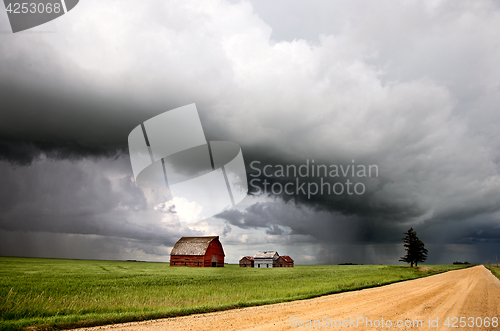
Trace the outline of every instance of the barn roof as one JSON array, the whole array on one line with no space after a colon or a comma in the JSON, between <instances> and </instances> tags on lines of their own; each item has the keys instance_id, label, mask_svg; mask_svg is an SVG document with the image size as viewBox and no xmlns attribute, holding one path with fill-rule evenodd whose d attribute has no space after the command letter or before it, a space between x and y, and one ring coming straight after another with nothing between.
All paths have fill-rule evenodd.
<instances>
[{"instance_id":1,"label":"barn roof","mask_svg":"<svg viewBox=\"0 0 500 331\"><path fill-rule=\"evenodd\" d=\"M279 257L279 254L275 251L260 251L253 257L256 258L275 258Z\"/></svg>"},{"instance_id":2,"label":"barn roof","mask_svg":"<svg viewBox=\"0 0 500 331\"><path fill-rule=\"evenodd\" d=\"M294 262L294 260L289 256L280 256L287 262Z\"/></svg>"},{"instance_id":3,"label":"barn roof","mask_svg":"<svg viewBox=\"0 0 500 331\"><path fill-rule=\"evenodd\" d=\"M245 256L239 260L242 261L244 259L251 260L249 261L254 261L254 257L250 256Z\"/></svg>"},{"instance_id":4,"label":"barn roof","mask_svg":"<svg viewBox=\"0 0 500 331\"><path fill-rule=\"evenodd\" d=\"M210 243L214 240L220 238L217 236L204 236L202 237L183 237L178 240L174 246L172 250L170 255L192 255L203 256L206 252Z\"/></svg>"}]
</instances>

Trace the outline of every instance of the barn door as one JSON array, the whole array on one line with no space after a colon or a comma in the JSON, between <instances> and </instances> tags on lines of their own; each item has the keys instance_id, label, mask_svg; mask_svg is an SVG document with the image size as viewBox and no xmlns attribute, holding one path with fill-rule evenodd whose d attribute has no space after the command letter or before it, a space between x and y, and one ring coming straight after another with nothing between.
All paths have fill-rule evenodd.
<instances>
[{"instance_id":1,"label":"barn door","mask_svg":"<svg viewBox=\"0 0 500 331\"><path fill-rule=\"evenodd\" d=\"M211 266L213 267L217 267L217 255L212 255L212 259Z\"/></svg>"}]
</instances>

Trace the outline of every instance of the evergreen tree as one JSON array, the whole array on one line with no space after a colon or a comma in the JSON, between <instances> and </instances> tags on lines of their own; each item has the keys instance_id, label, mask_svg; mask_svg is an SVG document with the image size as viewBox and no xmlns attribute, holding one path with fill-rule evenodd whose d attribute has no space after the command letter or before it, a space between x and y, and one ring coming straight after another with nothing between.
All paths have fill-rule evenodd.
<instances>
[{"instance_id":1,"label":"evergreen tree","mask_svg":"<svg viewBox=\"0 0 500 331\"><path fill-rule=\"evenodd\" d=\"M406 252L406 255L399 260L403 262L410 263L411 267L413 267L414 262L416 267L419 262L424 262L427 258L428 251L425 247L425 245L417 236L415 231L411 227L407 232L403 234L407 235L403 238L402 238Z\"/></svg>"}]
</instances>

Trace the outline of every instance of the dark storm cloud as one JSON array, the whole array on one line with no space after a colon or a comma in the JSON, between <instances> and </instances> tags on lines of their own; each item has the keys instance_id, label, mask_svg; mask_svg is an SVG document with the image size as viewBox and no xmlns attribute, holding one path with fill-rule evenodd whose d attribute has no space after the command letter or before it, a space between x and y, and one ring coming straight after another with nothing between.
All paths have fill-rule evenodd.
<instances>
[{"instance_id":1,"label":"dark storm cloud","mask_svg":"<svg viewBox=\"0 0 500 331\"><path fill-rule=\"evenodd\" d=\"M85 164L68 161L62 162L52 162L47 160L41 161L30 167L11 168L7 163L2 162L2 197L0 207L2 211L2 228L9 230L21 230L52 231L59 228L68 233L90 233L96 229L85 230L86 227L96 227L98 215L103 215L120 206L135 210L143 210L147 207L144 195L128 177L116 179L114 184L100 171L86 169ZM87 161L87 166L93 166L93 162ZM15 215L19 210L23 210L23 214ZM24 219L28 215L37 219Z\"/></svg>"},{"instance_id":2,"label":"dark storm cloud","mask_svg":"<svg viewBox=\"0 0 500 331\"><path fill-rule=\"evenodd\" d=\"M128 134L137 124L149 117L143 113L148 111L144 106L131 102L126 97L114 99L113 97L100 95L99 90L90 88L82 78L83 72L70 72L76 76L68 82L55 80L44 81L64 68L57 68L56 73L49 71L43 73L43 77L37 77L36 72L27 73L35 78L23 85L17 76L2 74L0 80L0 96L2 100L2 111L0 115L0 158L22 165L27 165L39 158L42 154L55 159L75 159L85 157L114 157L128 152L127 143ZM0 69L14 64L1 62ZM154 114L155 110L149 108L149 112ZM20 63L16 66L21 67L26 64Z\"/></svg>"},{"instance_id":3,"label":"dark storm cloud","mask_svg":"<svg viewBox=\"0 0 500 331\"><path fill-rule=\"evenodd\" d=\"M41 233L87 235L96 235L117 240L130 240L141 245L172 246L177 239L179 229L165 227L162 222L162 214L153 212L147 201L143 191L135 185L130 176L122 176L122 168L129 168L128 158L121 158L114 161L55 161L45 160L36 162L32 166L12 168L8 163L0 162L1 173L0 180L0 229L4 235L19 233ZM9 251L4 247L2 253ZM196 230L190 232L196 235Z\"/></svg>"},{"instance_id":4,"label":"dark storm cloud","mask_svg":"<svg viewBox=\"0 0 500 331\"><path fill-rule=\"evenodd\" d=\"M259 155L248 150L245 156L248 156L247 169L250 194L278 197L286 202L306 205L318 211L326 211L337 212L347 215L357 215L363 217L371 217L383 219L387 221L399 221L406 220L411 217L416 217L422 213L423 209L416 200L412 205L397 206L397 204L387 205L377 205L371 203L372 195L390 181L390 174L386 174L383 168L380 174L376 160L355 159L347 159L345 155L333 155L329 157L307 154L303 155L304 159L282 157L277 153L271 157L267 157L264 146L257 151L264 151ZM354 168L354 176L351 175Z\"/></svg>"},{"instance_id":5,"label":"dark storm cloud","mask_svg":"<svg viewBox=\"0 0 500 331\"><path fill-rule=\"evenodd\" d=\"M276 202L257 203L250 206L244 211L230 210L216 216L226 221L230 224L245 229L264 229L268 235L277 235L286 233L283 228L291 229L286 232L287 236L283 236L282 243L291 244L296 242L298 237L309 238L309 243L327 243L331 242L349 244L378 243L391 242L396 243L400 242L401 233L407 230L405 225L400 225L389 222L382 222L364 219L357 216L348 216L332 211L319 211L311 208L305 204L297 204L290 202L284 203L278 199Z\"/></svg>"}]
</instances>

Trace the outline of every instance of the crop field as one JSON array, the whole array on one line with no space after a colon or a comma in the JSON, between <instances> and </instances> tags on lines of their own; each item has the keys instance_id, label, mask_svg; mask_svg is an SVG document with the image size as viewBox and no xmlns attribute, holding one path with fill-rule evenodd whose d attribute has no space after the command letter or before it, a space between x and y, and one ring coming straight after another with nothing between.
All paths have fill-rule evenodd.
<instances>
[{"instance_id":1,"label":"crop field","mask_svg":"<svg viewBox=\"0 0 500 331\"><path fill-rule=\"evenodd\" d=\"M402 266L381 266L375 265L343 266L332 265L322 266L296 266L292 268L259 269L251 268L241 268L237 265L227 265L223 268L201 268L169 267L167 263L20 258L0 257L0 330L20 330L29 326L36 326L41 329L56 329L89 326L174 316L295 300L370 287L417 278L464 267L455 265L425 266L419 269Z\"/></svg>"}]
</instances>

